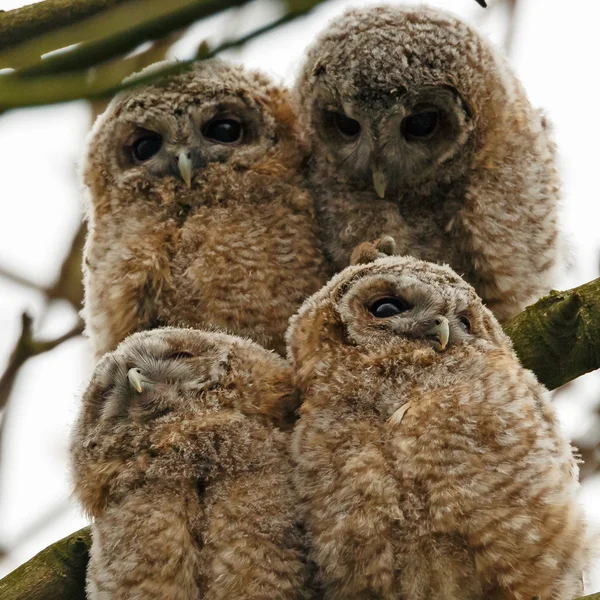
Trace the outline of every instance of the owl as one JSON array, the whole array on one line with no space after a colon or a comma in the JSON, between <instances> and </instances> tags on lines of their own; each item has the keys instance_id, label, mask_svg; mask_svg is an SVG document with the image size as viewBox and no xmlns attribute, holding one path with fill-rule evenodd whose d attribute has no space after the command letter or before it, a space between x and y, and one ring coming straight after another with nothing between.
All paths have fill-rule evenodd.
<instances>
[{"instance_id":1,"label":"owl","mask_svg":"<svg viewBox=\"0 0 600 600\"><path fill-rule=\"evenodd\" d=\"M502 56L467 25L447 13L429 8L391 6L350 10L330 24L310 48L296 84L296 96L303 134L312 153L307 170L323 232L324 248L337 270L348 265L351 252L355 245L388 234L395 239L398 253L437 263L447 263L475 287L478 294L501 321L510 318L551 288L564 253L558 230L559 181L555 164L555 148L545 116L531 107L523 88Z\"/></svg>"},{"instance_id":2,"label":"owl","mask_svg":"<svg viewBox=\"0 0 600 600\"><path fill-rule=\"evenodd\" d=\"M219 60L202 61L190 70L166 78L151 85L138 86L117 96L96 123L90 135L83 173L87 194L87 215L89 230L84 260L85 304L83 314L97 357L112 349L131 332L164 326L217 327L252 339L285 354L284 335L288 320L306 297L319 289L328 278L327 266L321 250L312 197L303 185L300 166L305 155L296 135L297 123L287 91L271 83L265 76Z\"/></svg>"},{"instance_id":3,"label":"owl","mask_svg":"<svg viewBox=\"0 0 600 600\"><path fill-rule=\"evenodd\" d=\"M326 600L377 598L381 600L531 600L532 596L556 600L571 600L581 592L581 575L589 557L586 525L578 500L578 467L570 445L561 434L557 418L544 390L532 373L521 367L498 323L470 286L449 268L408 257L394 256L347 268L303 304L288 333L289 352L303 401L291 444L300 512L305 521L310 558L315 562Z\"/></svg>"},{"instance_id":4,"label":"owl","mask_svg":"<svg viewBox=\"0 0 600 600\"><path fill-rule=\"evenodd\" d=\"M186 329L166 328L133 334L100 360L84 396L71 447L74 490L85 511L95 519L92 527L93 541L87 576L88 599L135 600L298 599L307 598L307 569L303 551L303 536L297 522L288 448L289 432L297 402L289 366L281 358L250 341L220 333Z\"/></svg>"}]
</instances>

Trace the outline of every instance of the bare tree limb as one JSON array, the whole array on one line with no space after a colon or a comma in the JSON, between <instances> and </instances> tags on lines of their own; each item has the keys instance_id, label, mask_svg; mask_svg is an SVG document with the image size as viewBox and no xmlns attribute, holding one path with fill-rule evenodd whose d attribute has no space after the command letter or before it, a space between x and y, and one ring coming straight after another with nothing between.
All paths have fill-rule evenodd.
<instances>
[{"instance_id":1,"label":"bare tree limb","mask_svg":"<svg viewBox=\"0 0 600 600\"><path fill-rule=\"evenodd\" d=\"M23 313L21 320L22 324L21 333L13 350L4 373L0 378L0 409L4 408L7 402L11 392L18 372L25 362L31 358L47 352L55 348L66 341L83 333L83 322L79 321L74 327L64 334L54 339L48 340L34 340L32 332L32 319L27 313Z\"/></svg>"},{"instance_id":2,"label":"bare tree limb","mask_svg":"<svg viewBox=\"0 0 600 600\"><path fill-rule=\"evenodd\" d=\"M543 384L550 389L554 389L586 373L600 368L600 278L573 289L562 292L554 291L526 309L505 325L505 331L511 337L516 352L524 366L532 370Z\"/></svg>"}]
</instances>

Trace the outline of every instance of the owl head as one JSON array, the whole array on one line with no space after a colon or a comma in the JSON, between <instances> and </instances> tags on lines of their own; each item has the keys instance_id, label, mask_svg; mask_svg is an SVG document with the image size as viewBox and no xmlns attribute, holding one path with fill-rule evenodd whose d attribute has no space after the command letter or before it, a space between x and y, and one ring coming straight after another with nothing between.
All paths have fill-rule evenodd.
<instances>
[{"instance_id":1,"label":"owl head","mask_svg":"<svg viewBox=\"0 0 600 600\"><path fill-rule=\"evenodd\" d=\"M506 125L507 114L516 110L515 90L518 84L499 55L469 26L447 13L435 9L387 6L350 10L330 24L310 48L296 85L296 94L303 126L311 144L313 167L325 172L331 180L357 190L369 190L377 197L430 193L430 186L451 183L464 176L475 160L485 160L483 151L486 145L494 146Z\"/></svg>"},{"instance_id":2,"label":"owl head","mask_svg":"<svg viewBox=\"0 0 600 600\"><path fill-rule=\"evenodd\" d=\"M132 198L131 194L142 193L164 203L175 197L179 203L196 198L203 187L204 173L213 164L225 163L236 171L243 171L265 162L281 143L293 145L295 122L286 91L270 82L265 75L219 60L205 60L182 72L166 77L150 85L135 86L116 96L96 122L89 138L83 173L85 183L91 191L94 204L101 203L106 192L113 192L111 197ZM278 157L286 154L278 147ZM147 69L137 75L147 74Z\"/></svg>"},{"instance_id":3,"label":"owl head","mask_svg":"<svg viewBox=\"0 0 600 600\"><path fill-rule=\"evenodd\" d=\"M461 352L465 345L510 348L511 343L490 311L485 308L473 288L448 267L418 260L408 256L396 256L379 259L369 264L349 267L337 275L321 290L307 300L293 319L287 334L289 352L295 364L306 364L314 356L317 360L324 353L331 356L347 350L367 354L383 352L394 357L427 356L430 361L443 360L457 352Z\"/></svg>"},{"instance_id":4,"label":"owl head","mask_svg":"<svg viewBox=\"0 0 600 600\"><path fill-rule=\"evenodd\" d=\"M180 420L183 416L228 409L266 418L279 426L285 426L286 419L292 419L297 400L288 365L281 358L248 340L217 332L168 327L133 334L122 342L114 352L105 355L98 365L83 399L83 409L79 426L86 431L95 423L120 421L144 424L156 421Z\"/></svg>"}]
</instances>

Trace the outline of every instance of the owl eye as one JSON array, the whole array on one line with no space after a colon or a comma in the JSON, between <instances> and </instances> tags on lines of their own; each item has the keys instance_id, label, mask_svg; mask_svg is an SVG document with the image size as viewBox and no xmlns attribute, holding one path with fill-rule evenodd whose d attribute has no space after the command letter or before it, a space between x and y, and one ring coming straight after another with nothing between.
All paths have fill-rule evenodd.
<instances>
[{"instance_id":1,"label":"owl eye","mask_svg":"<svg viewBox=\"0 0 600 600\"><path fill-rule=\"evenodd\" d=\"M203 135L210 140L224 144L233 144L240 141L242 136L243 130L241 123L234 119L228 118L226 119L215 119L209 122L203 129Z\"/></svg>"},{"instance_id":2,"label":"owl eye","mask_svg":"<svg viewBox=\"0 0 600 600\"><path fill-rule=\"evenodd\" d=\"M134 159L139 162L143 162L148 160L159 152L162 145L162 139L160 135L156 134L149 134L137 139L133 144L131 149Z\"/></svg>"},{"instance_id":3,"label":"owl eye","mask_svg":"<svg viewBox=\"0 0 600 600\"><path fill-rule=\"evenodd\" d=\"M438 123L438 111L424 111L409 116L403 119L401 126L402 132L407 139L422 138L427 136L434 132Z\"/></svg>"},{"instance_id":4,"label":"owl eye","mask_svg":"<svg viewBox=\"0 0 600 600\"><path fill-rule=\"evenodd\" d=\"M368 307L369 312L376 318L388 318L410 310L411 306L399 297L385 297L377 300Z\"/></svg>"},{"instance_id":5,"label":"owl eye","mask_svg":"<svg viewBox=\"0 0 600 600\"><path fill-rule=\"evenodd\" d=\"M457 319L460 325L464 330L465 332L470 333L471 331L471 324L469 319L466 315L462 314L463 315L458 315Z\"/></svg>"},{"instance_id":6,"label":"owl eye","mask_svg":"<svg viewBox=\"0 0 600 600\"><path fill-rule=\"evenodd\" d=\"M340 112L333 112L333 120L335 125L342 135L348 138L355 138L359 135L361 128L359 122L355 120Z\"/></svg>"}]
</instances>

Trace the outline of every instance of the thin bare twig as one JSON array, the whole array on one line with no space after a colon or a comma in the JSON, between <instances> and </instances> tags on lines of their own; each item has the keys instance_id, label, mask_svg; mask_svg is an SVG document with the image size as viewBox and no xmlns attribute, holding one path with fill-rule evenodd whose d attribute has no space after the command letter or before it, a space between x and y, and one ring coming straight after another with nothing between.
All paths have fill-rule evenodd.
<instances>
[{"instance_id":1,"label":"thin bare twig","mask_svg":"<svg viewBox=\"0 0 600 600\"><path fill-rule=\"evenodd\" d=\"M37 356L50 351L66 341L82 334L84 329L83 322L79 320L76 325L64 334L54 339L48 340L35 340L32 333L32 319L27 313L23 313L21 319L21 333L17 341L9 359L8 364L3 374L0 378L0 409L5 408L19 370L30 358Z\"/></svg>"}]
</instances>

